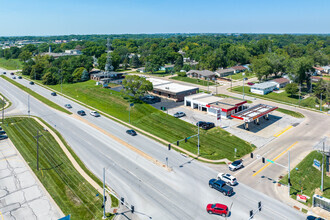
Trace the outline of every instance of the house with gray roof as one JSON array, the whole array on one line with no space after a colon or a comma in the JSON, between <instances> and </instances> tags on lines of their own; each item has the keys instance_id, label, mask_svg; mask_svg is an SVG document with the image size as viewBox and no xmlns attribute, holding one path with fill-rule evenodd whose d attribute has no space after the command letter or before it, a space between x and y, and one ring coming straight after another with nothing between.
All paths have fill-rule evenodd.
<instances>
[{"instance_id":1,"label":"house with gray roof","mask_svg":"<svg viewBox=\"0 0 330 220\"><path fill-rule=\"evenodd\" d=\"M197 78L207 80L215 80L215 73L211 71L207 70L191 70L187 72L187 76L193 78Z\"/></svg>"},{"instance_id":2,"label":"house with gray roof","mask_svg":"<svg viewBox=\"0 0 330 220\"><path fill-rule=\"evenodd\" d=\"M232 68L229 68L225 69L219 69L215 72L219 77L223 77L235 74L236 70Z\"/></svg>"},{"instance_id":3,"label":"house with gray roof","mask_svg":"<svg viewBox=\"0 0 330 220\"><path fill-rule=\"evenodd\" d=\"M250 87L250 92L253 93L261 95L265 95L271 92L275 89L277 89L277 83L275 82L262 82L264 83L255 84Z\"/></svg>"}]
</instances>

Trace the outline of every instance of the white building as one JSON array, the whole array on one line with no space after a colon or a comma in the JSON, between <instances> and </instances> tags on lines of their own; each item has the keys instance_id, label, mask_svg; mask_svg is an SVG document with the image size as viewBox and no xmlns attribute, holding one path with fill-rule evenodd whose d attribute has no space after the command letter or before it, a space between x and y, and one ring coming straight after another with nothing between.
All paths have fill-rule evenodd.
<instances>
[{"instance_id":1,"label":"white building","mask_svg":"<svg viewBox=\"0 0 330 220\"><path fill-rule=\"evenodd\" d=\"M76 55L80 55L83 53L79 50L75 49L71 50L65 50L65 54Z\"/></svg>"},{"instance_id":2,"label":"white building","mask_svg":"<svg viewBox=\"0 0 330 220\"><path fill-rule=\"evenodd\" d=\"M265 82L263 83L255 84L250 87L251 94L252 93L253 93L261 95L265 95L271 92L275 89L277 88L277 83L273 82Z\"/></svg>"}]
</instances>

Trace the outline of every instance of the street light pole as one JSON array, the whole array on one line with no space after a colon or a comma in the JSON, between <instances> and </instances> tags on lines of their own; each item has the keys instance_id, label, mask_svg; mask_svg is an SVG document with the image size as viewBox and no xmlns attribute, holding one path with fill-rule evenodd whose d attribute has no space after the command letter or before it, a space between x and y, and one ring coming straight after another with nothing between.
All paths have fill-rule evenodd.
<instances>
[{"instance_id":1,"label":"street light pole","mask_svg":"<svg viewBox=\"0 0 330 220\"><path fill-rule=\"evenodd\" d=\"M39 130L37 130L37 136L33 137L37 139L37 169L39 172L39 138L43 136L44 135L39 135Z\"/></svg>"},{"instance_id":2,"label":"street light pole","mask_svg":"<svg viewBox=\"0 0 330 220\"><path fill-rule=\"evenodd\" d=\"M4 113L5 101L4 96L2 96L3 100L2 113L2 125L4 122Z\"/></svg>"},{"instance_id":3,"label":"street light pole","mask_svg":"<svg viewBox=\"0 0 330 220\"><path fill-rule=\"evenodd\" d=\"M198 157L200 153L200 122L198 122Z\"/></svg>"},{"instance_id":4,"label":"street light pole","mask_svg":"<svg viewBox=\"0 0 330 220\"><path fill-rule=\"evenodd\" d=\"M30 95L28 95L28 114L30 118Z\"/></svg>"},{"instance_id":5,"label":"street light pole","mask_svg":"<svg viewBox=\"0 0 330 220\"><path fill-rule=\"evenodd\" d=\"M243 78L243 101L245 96L244 93L244 85L245 77L244 77L245 75L244 71L242 74L244 78Z\"/></svg>"},{"instance_id":6,"label":"street light pole","mask_svg":"<svg viewBox=\"0 0 330 220\"><path fill-rule=\"evenodd\" d=\"M103 219L106 219L105 212L105 197L106 199L105 194L105 166L103 169Z\"/></svg>"},{"instance_id":7,"label":"street light pole","mask_svg":"<svg viewBox=\"0 0 330 220\"><path fill-rule=\"evenodd\" d=\"M290 185L291 181L290 178L290 151L288 151L288 194L290 198Z\"/></svg>"},{"instance_id":8,"label":"street light pole","mask_svg":"<svg viewBox=\"0 0 330 220\"><path fill-rule=\"evenodd\" d=\"M323 186L324 178L323 180L324 166L324 142L326 141L323 141L323 145L322 160L322 165L321 180L321 190L323 193Z\"/></svg>"},{"instance_id":9,"label":"street light pole","mask_svg":"<svg viewBox=\"0 0 330 220\"><path fill-rule=\"evenodd\" d=\"M130 113L131 105L129 105L129 125L130 123Z\"/></svg>"},{"instance_id":10,"label":"street light pole","mask_svg":"<svg viewBox=\"0 0 330 220\"><path fill-rule=\"evenodd\" d=\"M321 100L320 107L320 111L322 111L322 97L323 93L321 93Z\"/></svg>"}]
</instances>

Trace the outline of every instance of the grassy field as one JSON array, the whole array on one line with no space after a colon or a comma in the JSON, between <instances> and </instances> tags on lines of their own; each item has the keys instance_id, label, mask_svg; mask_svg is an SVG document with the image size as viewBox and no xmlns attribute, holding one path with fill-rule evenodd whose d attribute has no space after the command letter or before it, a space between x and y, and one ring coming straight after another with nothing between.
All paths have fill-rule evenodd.
<instances>
[{"instance_id":1,"label":"grassy field","mask_svg":"<svg viewBox=\"0 0 330 220\"><path fill-rule=\"evenodd\" d=\"M6 118L4 123L9 125L7 126L3 126L9 137L33 171L61 209L65 215L70 214L72 219L101 219L102 213L102 196L96 196L98 193L75 169L60 147L50 133L43 130L42 126L33 119L31 118L18 118ZM42 136L39 140L39 165L40 171L37 171L36 166L36 141L34 137L37 133L37 129Z\"/></svg>"},{"instance_id":2,"label":"grassy field","mask_svg":"<svg viewBox=\"0 0 330 220\"><path fill-rule=\"evenodd\" d=\"M317 152L318 151L313 151L304 158L295 168L291 170L290 174L291 182L292 186L290 191L292 198L296 199L296 194L301 194L301 187L303 187L302 193L306 195L311 197L311 199L307 200L307 203L310 207L312 203L312 197L315 191L315 189L320 188L321 184L321 172L312 166L313 164L313 160L316 159L322 163L322 154ZM330 177L324 175L324 192L323 196L330 199ZM280 182L284 184L288 184L288 180L287 174ZM295 169L298 168L298 171Z\"/></svg>"},{"instance_id":3,"label":"grassy field","mask_svg":"<svg viewBox=\"0 0 330 220\"><path fill-rule=\"evenodd\" d=\"M264 95L260 95L256 94L250 92L250 87L248 86L244 86L244 90L245 94L255 96L262 98L271 99L278 101L285 102L291 104L299 105L302 106L316 109L320 109L315 107L316 104L317 106L318 99L314 97L309 97L305 99L302 99L302 97L299 103L299 96L297 95L291 97L291 96L284 91L281 93L276 93L272 92L268 94ZM241 93L243 92L243 86L241 86L233 88L233 92L234 91ZM302 93L303 96L306 93Z\"/></svg>"},{"instance_id":4,"label":"grassy field","mask_svg":"<svg viewBox=\"0 0 330 220\"><path fill-rule=\"evenodd\" d=\"M215 96L227 98L230 98L239 99L236 97L223 94L218 94ZM249 100L245 100L248 102L246 103L251 103L253 102ZM243 101L242 98L241 100Z\"/></svg>"},{"instance_id":5,"label":"grassy field","mask_svg":"<svg viewBox=\"0 0 330 220\"><path fill-rule=\"evenodd\" d=\"M287 109L279 108L277 109L276 110L276 111L292 116L296 118L304 118L304 115L298 112L295 112Z\"/></svg>"},{"instance_id":6,"label":"grassy field","mask_svg":"<svg viewBox=\"0 0 330 220\"><path fill-rule=\"evenodd\" d=\"M68 114L72 114L71 112L58 105L57 104L42 96L28 88L16 82L16 81L4 76L0 76L1 77L6 80L13 84L19 88L23 90L40 101L49 106L53 108Z\"/></svg>"},{"instance_id":7,"label":"grassy field","mask_svg":"<svg viewBox=\"0 0 330 220\"><path fill-rule=\"evenodd\" d=\"M16 70L18 67L18 69L22 69L23 63L18 59L8 59L8 60L4 58L0 58L0 67L1 67L8 70Z\"/></svg>"},{"instance_id":8,"label":"grassy field","mask_svg":"<svg viewBox=\"0 0 330 220\"><path fill-rule=\"evenodd\" d=\"M131 108L131 124L153 134L170 142L174 142L197 133L197 127L174 117L164 113L147 104L141 103L135 103L134 107ZM82 102L94 107L115 117L126 122L130 119L128 113L130 100L124 99L120 93L109 89L104 89L100 86L96 86L94 81L85 82L73 84L63 84L63 93ZM230 160L234 160L234 149L237 148L237 157L242 157L253 150L253 146L220 128L215 128L208 131L201 130L200 142L201 148L200 147L201 156L210 159L218 159L227 158ZM180 146L193 153L197 153L197 138L192 138L186 143L180 143ZM50 86L50 87L60 92L60 85Z\"/></svg>"},{"instance_id":9,"label":"grassy field","mask_svg":"<svg viewBox=\"0 0 330 220\"><path fill-rule=\"evenodd\" d=\"M229 76L227 76L225 77L230 79L231 78L233 80L240 80L244 78L251 78L256 76L255 74L246 72L244 77L242 74L242 72Z\"/></svg>"},{"instance_id":10,"label":"grassy field","mask_svg":"<svg viewBox=\"0 0 330 220\"><path fill-rule=\"evenodd\" d=\"M214 85L216 84L211 81L204 80L193 78L187 77L175 76L170 78L172 79L181 81L195 84L205 86L209 85L210 86Z\"/></svg>"}]
</instances>

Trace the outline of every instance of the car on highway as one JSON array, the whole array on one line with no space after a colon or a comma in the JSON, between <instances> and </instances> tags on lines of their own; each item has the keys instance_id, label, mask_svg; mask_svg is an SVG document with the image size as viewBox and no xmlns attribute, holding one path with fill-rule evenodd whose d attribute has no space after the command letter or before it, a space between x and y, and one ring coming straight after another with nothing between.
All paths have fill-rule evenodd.
<instances>
[{"instance_id":1,"label":"car on highway","mask_svg":"<svg viewBox=\"0 0 330 220\"><path fill-rule=\"evenodd\" d=\"M94 111L91 111L90 114L91 115L95 117L100 117L101 116L98 112Z\"/></svg>"},{"instance_id":2,"label":"car on highway","mask_svg":"<svg viewBox=\"0 0 330 220\"><path fill-rule=\"evenodd\" d=\"M3 74L6 74L6 72L3 72Z\"/></svg>"},{"instance_id":3,"label":"car on highway","mask_svg":"<svg viewBox=\"0 0 330 220\"><path fill-rule=\"evenodd\" d=\"M71 104L65 104L64 107L68 108L68 109L72 108Z\"/></svg>"},{"instance_id":4,"label":"car on highway","mask_svg":"<svg viewBox=\"0 0 330 220\"><path fill-rule=\"evenodd\" d=\"M212 128L215 127L214 123L210 122L206 122L205 124L201 126L202 129L207 130Z\"/></svg>"},{"instance_id":5,"label":"car on highway","mask_svg":"<svg viewBox=\"0 0 330 220\"><path fill-rule=\"evenodd\" d=\"M138 134L133 130L127 130L126 133L132 136L136 136Z\"/></svg>"},{"instance_id":6,"label":"car on highway","mask_svg":"<svg viewBox=\"0 0 330 220\"><path fill-rule=\"evenodd\" d=\"M176 112L173 116L176 118L178 118L186 116L187 115L183 112Z\"/></svg>"},{"instance_id":7,"label":"car on highway","mask_svg":"<svg viewBox=\"0 0 330 220\"><path fill-rule=\"evenodd\" d=\"M12 79L16 79L15 75L14 77L13 75Z\"/></svg>"},{"instance_id":8,"label":"car on highway","mask_svg":"<svg viewBox=\"0 0 330 220\"><path fill-rule=\"evenodd\" d=\"M3 140L8 138L8 136L6 135L0 135L0 140Z\"/></svg>"},{"instance_id":9,"label":"car on highway","mask_svg":"<svg viewBox=\"0 0 330 220\"><path fill-rule=\"evenodd\" d=\"M229 170L234 171L238 170L239 169L244 167L243 162L243 160L237 160L235 161L229 165Z\"/></svg>"},{"instance_id":10,"label":"car on highway","mask_svg":"<svg viewBox=\"0 0 330 220\"><path fill-rule=\"evenodd\" d=\"M12 73L11 71L10 75L14 75L13 71Z\"/></svg>"},{"instance_id":11,"label":"car on highway","mask_svg":"<svg viewBox=\"0 0 330 220\"><path fill-rule=\"evenodd\" d=\"M81 116L85 116L86 114L84 110L80 110L76 112L78 113L77 114Z\"/></svg>"},{"instance_id":12,"label":"car on highway","mask_svg":"<svg viewBox=\"0 0 330 220\"><path fill-rule=\"evenodd\" d=\"M0 135L2 135L6 134L6 132L2 130L0 131Z\"/></svg>"},{"instance_id":13,"label":"car on highway","mask_svg":"<svg viewBox=\"0 0 330 220\"><path fill-rule=\"evenodd\" d=\"M323 218L310 215L309 217L308 215L306 219L309 220L325 220Z\"/></svg>"},{"instance_id":14,"label":"car on highway","mask_svg":"<svg viewBox=\"0 0 330 220\"><path fill-rule=\"evenodd\" d=\"M30 85L34 85L34 82L30 81L29 83Z\"/></svg>"},{"instance_id":15,"label":"car on highway","mask_svg":"<svg viewBox=\"0 0 330 220\"><path fill-rule=\"evenodd\" d=\"M225 181L215 179L211 179L210 181L209 179L209 187L212 188L213 188L224 194L226 196L231 196L234 192L232 187L227 185Z\"/></svg>"},{"instance_id":16,"label":"car on highway","mask_svg":"<svg viewBox=\"0 0 330 220\"><path fill-rule=\"evenodd\" d=\"M237 179L233 176L231 174L225 173L219 173L217 176L217 178L225 182L229 185L233 186L237 184Z\"/></svg>"},{"instance_id":17,"label":"car on highway","mask_svg":"<svg viewBox=\"0 0 330 220\"><path fill-rule=\"evenodd\" d=\"M18 79L22 79L22 76L18 76Z\"/></svg>"},{"instance_id":18,"label":"car on highway","mask_svg":"<svg viewBox=\"0 0 330 220\"><path fill-rule=\"evenodd\" d=\"M196 124L196 126L202 127L203 125L207 123L208 122L202 121L198 121Z\"/></svg>"},{"instance_id":19,"label":"car on highway","mask_svg":"<svg viewBox=\"0 0 330 220\"><path fill-rule=\"evenodd\" d=\"M226 205L218 203L214 203L216 204L208 204L206 208L206 211L210 214L216 214L220 215L224 217L228 215L228 207Z\"/></svg>"},{"instance_id":20,"label":"car on highway","mask_svg":"<svg viewBox=\"0 0 330 220\"><path fill-rule=\"evenodd\" d=\"M52 96L56 96L57 95L56 92L52 92L51 94Z\"/></svg>"}]
</instances>

